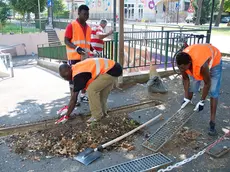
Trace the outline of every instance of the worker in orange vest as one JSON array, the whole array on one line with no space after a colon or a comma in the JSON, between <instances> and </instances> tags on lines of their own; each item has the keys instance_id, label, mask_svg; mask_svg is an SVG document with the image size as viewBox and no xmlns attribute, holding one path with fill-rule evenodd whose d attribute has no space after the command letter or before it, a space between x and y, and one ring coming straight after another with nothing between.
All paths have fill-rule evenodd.
<instances>
[{"instance_id":1,"label":"worker in orange vest","mask_svg":"<svg viewBox=\"0 0 230 172\"><path fill-rule=\"evenodd\" d=\"M104 58L89 58L76 64L71 66L65 63L59 66L59 70L60 76L66 80L73 81L74 85L73 92L68 107L68 111L55 123L64 123L68 120L70 115L75 108L75 104L77 100L76 97L81 89L87 90L88 95L89 99L89 104L91 113L91 117L87 122L91 123L100 120L103 116L107 115L107 102L108 96L112 88L117 77L121 76L122 72L122 68L120 64L115 62L115 61Z\"/></svg>"},{"instance_id":2,"label":"worker in orange vest","mask_svg":"<svg viewBox=\"0 0 230 172\"><path fill-rule=\"evenodd\" d=\"M222 59L220 51L215 47L210 44L194 44L194 45L187 47L184 51L176 55L176 60L178 67L181 72L183 78L183 82L185 93L185 97L183 102L181 108L184 108L191 100L193 96L193 93L198 92L200 85L201 81L204 81L204 86L202 92L201 100L196 104L194 111L202 111L204 107L206 98L209 92L210 98L210 103L211 109L210 122L209 124L210 126L208 134L212 136L217 134L215 127L215 121L216 113L221 82L222 70Z\"/></svg>"},{"instance_id":3,"label":"worker in orange vest","mask_svg":"<svg viewBox=\"0 0 230 172\"><path fill-rule=\"evenodd\" d=\"M78 18L74 21L72 22L66 27L65 38L66 49L67 53L68 63L70 66L75 64L89 57L91 50L94 54L98 54L96 50L92 47L90 42L91 40L91 30L90 26L86 23L89 17L89 10L88 6L84 5L80 5L78 9ZM88 99L86 95L84 90L83 89L80 95L80 101L84 102L88 102ZM69 82L71 94L73 89L73 85L72 81ZM63 108L67 108L67 106ZM76 104L79 105L79 103Z\"/></svg>"}]
</instances>

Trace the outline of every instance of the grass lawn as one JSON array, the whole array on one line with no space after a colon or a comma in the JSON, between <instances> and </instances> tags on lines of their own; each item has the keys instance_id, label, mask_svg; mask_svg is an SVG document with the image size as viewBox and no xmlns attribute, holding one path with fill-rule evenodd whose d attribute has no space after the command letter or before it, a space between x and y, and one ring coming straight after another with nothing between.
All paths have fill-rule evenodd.
<instances>
[{"instance_id":1,"label":"grass lawn","mask_svg":"<svg viewBox=\"0 0 230 172\"><path fill-rule=\"evenodd\" d=\"M216 35L226 35L230 36L230 27L228 28L213 28L212 33Z\"/></svg>"},{"instance_id":2,"label":"grass lawn","mask_svg":"<svg viewBox=\"0 0 230 172\"><path fill-rule=\"evenodd\" d=\"M34 27L28 26L30 27L22 26L22 29L20 25L21 24L8 23L2 28L0 25L0 33L7 34L8 34L13 32L14 34L23 33L30 33L39 32L39 29L35 28L35 25Z\"/></svg>"}]
</instances>

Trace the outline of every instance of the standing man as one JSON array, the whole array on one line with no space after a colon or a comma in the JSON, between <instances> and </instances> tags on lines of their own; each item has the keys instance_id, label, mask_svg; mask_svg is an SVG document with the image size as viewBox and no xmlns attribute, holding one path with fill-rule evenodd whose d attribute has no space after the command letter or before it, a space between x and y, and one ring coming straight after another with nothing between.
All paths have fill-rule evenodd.
<instances>
[{"instance_id":1,"label":"standing man","mask_svg":"<svg viewBox=\"0 0 230 172\"><path fill-rule=\"evenodd\" d=\"M96 52L92 47L90 43L91 39L91 29L86 22L88 20L89 16L89 10L88 6L84 5L80 5L78 9L78 18L67 26L66 28L65 37L65 41L67 53L68 63L70 66L75 64L89 57L90 51L90 50ZM83 89L80 95L80 101L84 102L88 102L88 99L86 95L84 90ZM72 81L69 82L70 87L71 95L73 91L73 85ZM76 104L79 105L79 103ZM66 107L64 108L69 108L67 107Z\"/></svg>"},{"instance_id":2,"label":"standing man","mask_svg":"<svg viewBox=\"0 0 230 172\"><path fill-rule=\"evenodd\" d=\"M193 93L198 92L200 85L201 81L204 81L204 85L202 93L201 100L197 104L194 111L202 111L204 107L206 98L209 92L210 98L210 108L211 106L210 123L209 121L210 128L208 134L212 136L217 134L215 127L215 121L216 113L221 82L222 70L222 60L220 51L215 47L210 44L194 44L194 45L187 47L184 51L180 53L176 56L176 60L178 67L182 73L184 89L185 91L185 96L184 101L181 107L185 107L192 99Z\"/></svg>"},{"instance_id":3,"label":"standing man","mask_svg":"<svg viewBox=\"0 0 230 172\"><path fill-rule=\"evenodd\" d=\"M114 84L117 77L121 76L122 72L122 68L120 64L115 62L115 61L103 58L89 58L76 64L71 66L67 64L62 64L59 68L59 72L61 77L69 81L73 81L74 85L73 92L68 107L69 107L67 113L63 114L63 116L55 123L57 124L66 122L69 118L70 115L75 108L75 104L77 100L78 93L83 89L87 90L89 98L89 104L92 117L87 121L89 123L94 122L99 120L107 114L107 102L108 96Z\"/></svg>"},{"instance_id":4,"label":"standing man","mask_svg":"<svg viewBox=\"0 0 230 172\"><path fill-rule=\"evenodd\" d=\"M113 33L112 29L111 31L107 33L106 34L104 30L107 25L107 20L103 19L100 21L100 25L95 26L92 28L91 37L91 43L93 48L99 53L100 57L102 57L104 43L103 39L113 34ZM92 57L92 54L91 55Z\"/></svg>"}]
</instances>

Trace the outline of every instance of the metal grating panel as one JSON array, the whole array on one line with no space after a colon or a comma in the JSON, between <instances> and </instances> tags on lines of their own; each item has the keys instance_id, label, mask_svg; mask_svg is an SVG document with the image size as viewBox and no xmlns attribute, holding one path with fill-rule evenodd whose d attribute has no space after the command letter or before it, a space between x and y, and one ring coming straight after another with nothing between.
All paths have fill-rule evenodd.
<instances>
[{"instance_id":1,"label":"metal grating panel","mask_svg":"<svg viewBox=\"0 0 230 172\"><path fill-rule=\"evenodd\" d=\"M112 166L110 167L95 171L93 172L143 172L158 168L165 165L172 163L171 159L160 153L156 153L148 156L143 157L130 161Z\"/></svg>"},{"instance_id":2,"label":"metal grating panel","mask_svg":"<svg viewBox=\"0 0 230 172\"><path fill-rule=\"evenodd\" d=\"M157 152L166 142L170 140L172 136L178 132L181 127L185 124L194 113L193 109L194 109L195 106L193 104L189 104L183 109L178 111L166 122L153 134L144 142L143 142L142 146L143 146L155 152Z\"/></svg>"}]
</instances>

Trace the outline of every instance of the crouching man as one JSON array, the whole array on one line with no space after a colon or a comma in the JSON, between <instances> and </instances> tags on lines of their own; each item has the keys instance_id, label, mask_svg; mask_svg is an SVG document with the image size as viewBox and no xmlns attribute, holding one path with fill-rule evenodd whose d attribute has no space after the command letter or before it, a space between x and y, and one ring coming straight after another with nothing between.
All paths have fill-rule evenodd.
<instances>
[{"instance_id":1,"label":"crouching man","mask_svg":"<svg viewBox=\"0 0 230 172\"><path fill-rule=\"evenodd\" d=\"M55 123L63 123L68 120L70 115L74 109L77 100L76 98L79 92L83 89L87 90L89 100L89 104L92 117L87 121L89 123L97 121L107 114L107 102L108 96L117 78L122 75L122 68L120 64L115 62L115 61L103 58L91 58L80 62L76 64L71 67L67 64L62 64L59 68L59 72L61 77L68 81L72 80L74 84L73 93L70 100L67 113Z\"/></svg>"}]
</instances>

